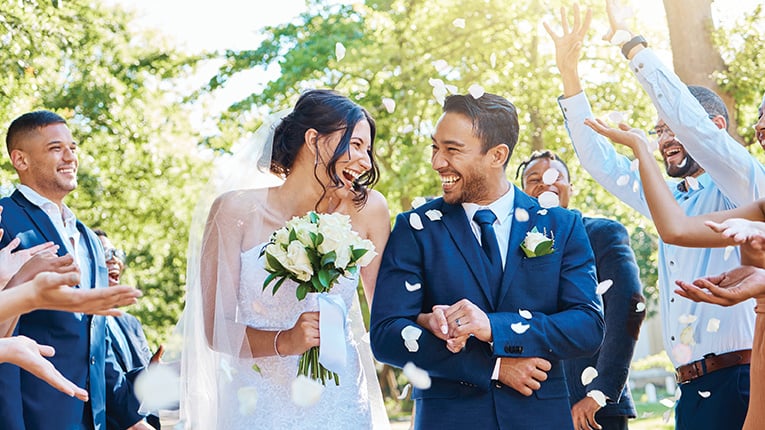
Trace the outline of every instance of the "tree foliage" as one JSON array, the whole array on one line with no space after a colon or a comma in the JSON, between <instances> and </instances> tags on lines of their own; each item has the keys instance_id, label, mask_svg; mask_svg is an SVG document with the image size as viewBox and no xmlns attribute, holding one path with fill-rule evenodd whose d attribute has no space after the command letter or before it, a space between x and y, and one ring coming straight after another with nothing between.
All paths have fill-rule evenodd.
<instances>
[{"instance_id":1,"label":"tree foliage","mask_svg":"<svg viewBox=\"0 0 765 430\"><path fill-rule=\"evenodd\" d=\"M40 0L5 2L0 19L0 64L6 72L0 78L0 93L6 102L0 105L0 123L7 124L22 113L37 109L49 109L65 116L80 147L79 186L65 201L88 226L105 229L116 245L127 250L128 260L123 282L142 288L145 296L129 311L141 319L151 343L161 341L168 329L174 325L182 309L188 227L191 209L209 162L200 157L188 118L190 108L181 103L184 96L174 90L175 83L192 72L196 58L175 51L157 34L132 32L128 27L132 16L124 11L83 0L69 0L58 3ZM18 181L7 157L3 157L2 182L7 186Z\"/></svg>"}]
</instances>

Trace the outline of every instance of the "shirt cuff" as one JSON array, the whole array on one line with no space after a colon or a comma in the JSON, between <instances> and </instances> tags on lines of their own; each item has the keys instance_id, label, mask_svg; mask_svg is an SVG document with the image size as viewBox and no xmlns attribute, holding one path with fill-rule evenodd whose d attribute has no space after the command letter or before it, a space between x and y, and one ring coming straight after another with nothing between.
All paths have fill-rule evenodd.
<instances>
[{"instance_id":1,"label":"shirt cuff","mask_svg":"<svg viewBox=\"0 0 765 430\"><path fill-rule=\"evenodd\" d=\"M499 374L500 370L501 358L498 357L495 362L494 368L492 373L491 380L495 381L499 380Z\"/></svg>"}]
</instances>

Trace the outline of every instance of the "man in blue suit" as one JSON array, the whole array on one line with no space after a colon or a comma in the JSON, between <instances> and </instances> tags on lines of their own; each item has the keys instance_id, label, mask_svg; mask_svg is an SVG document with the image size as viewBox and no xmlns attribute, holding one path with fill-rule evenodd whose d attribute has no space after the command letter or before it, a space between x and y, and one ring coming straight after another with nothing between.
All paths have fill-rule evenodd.
<instances>
[{"instance_id":1,"label":"man in blue suit","mask_svg":"<svg viewBox=\"0 0 765 430\"><path fill-rule=\"evenodd\" d=\"M42 344L54 346L57 352L50 360L65 377L89 392L89 401L85 403L61 393L27 372L6 364L0 366L0 428L7 430L60 429L106 429L107 419L119 428L151 429L138 413L139 405L125 376L120 370L113 356L102 316L91 316L78 313L40 310L20 316L14 335L24 335ZM4 209L0 226L5 230L0 247L16 237L21 239L20 250L50 241L58 245L58 255L72 254L81 272L80 288L106 288L108 282L102 247L93 232L76 219L63 200L77 185L77 147L64 119L52 112L38 111L22 115L11 123L6 138L7 149L21 184L10 197L1 199L0 204Z\"/></svg>"},{"instance_id":2,"label":"man in blue suit","mask_svg":"<svg viewBox=\"0 0 765 430\"><path fill-rule=\"evenodd\" d=\"M446 428L515 429L573 429L562 360L595 353L603 339L604 323L596 286L593 254L579 215L558 207L545 208L508 182L504 171L519 135L516 108L504 98L487 93L478 98L458 95L448 97L432 138L432 167L440 174L443 196L398 217L383 255L371 312L371 339L373 351L379 360L402 368L408 361L428 372L432 385L415 389L412 396L416 404L415 429Z\"/></svg>"}]
</instances>

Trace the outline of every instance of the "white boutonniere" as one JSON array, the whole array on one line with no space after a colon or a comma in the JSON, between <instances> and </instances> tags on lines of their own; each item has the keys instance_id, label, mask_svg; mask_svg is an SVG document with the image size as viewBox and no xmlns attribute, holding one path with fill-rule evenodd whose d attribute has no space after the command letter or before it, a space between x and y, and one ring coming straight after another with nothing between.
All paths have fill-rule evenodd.
<instances>
[{"instance_id":1,"label":"white boutonniere","mask_svg":"<svg viewBox=\"0 0 765 430\"><path fill-rule=\"evenodd\" d=\"M531 231L527 232L526 236L521 245L521 248L526 256L530 258L542 256L550 254L554 251L554 235L550 231L550 237L546 236L546 232L539 232L535 226Z\"/></svg>"}]
</instances>

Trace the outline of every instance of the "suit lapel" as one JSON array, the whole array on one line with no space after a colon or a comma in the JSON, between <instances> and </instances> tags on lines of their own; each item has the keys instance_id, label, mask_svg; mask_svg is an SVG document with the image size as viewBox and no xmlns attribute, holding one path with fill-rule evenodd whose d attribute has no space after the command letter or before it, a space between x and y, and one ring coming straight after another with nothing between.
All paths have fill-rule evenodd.
<instances>
[{"instance_id":1,"label":"suit lapel","mask_svg":"<svg viewBox=\"0 0 765 430\"><path fill-rule=\"evenodd\" d=\"M29 218L45 240L53 242L59 246L57 254L61 257L67 253L67 248L55 227L48 216L44 211L27 200L22 193L17 190L10 196L27 214Z\"/></svg>"},{"instance_id":2,"label":"suit lapel","mask_svg":"<svg viewBox=\"0 0 765 430\"><path fill-rule=\"evenodd\" d=\"M96 288L97 284L97 278L98 274L96 261L97 257L97 253L94 247L94 243L93 241L98 239L89 236L89 230L77 219L76 224L77 228L81 236L85 238L85 241L87 245L90 257L90 262L91 284L89 288Z\"/></svg>"},{"instance_id":3,"label":"suit lapel","mask_svg":"<svg viewBox=\"0 0 765 430\"><path fill-rule=\"evenodd\" d=\"M487 276L482 258L484 258L483 253L471 229L463 208L459 205L452 205L444 202L442 206L442 221L463 258L466 265L472 273L485 296L488 302L493 305L495 301Z\"/></svg>"},{"instance_id":4,"label":"suit lapel","mask_svg":"<svg viewBox=\"0 0 765 430\"><path fill-rule=\"evenodd\" d=\"M527 233L535 223L540 207L535 201L516 187L515 190L513 214L516 208L521 208L527 211L529 217L528 221L522 222L517 220L517 217L513 217L509 239L506 259L502 281L497 303L498 308L501 307L503 301L508 292L515 273L520 265L524 255L520 247Z\"/></svg>"}]
</instances>

